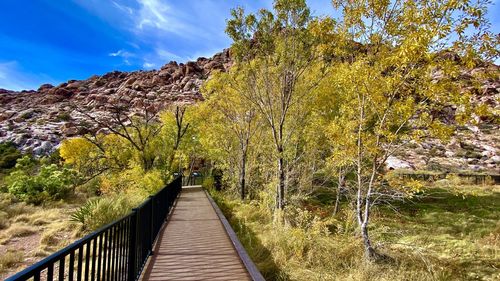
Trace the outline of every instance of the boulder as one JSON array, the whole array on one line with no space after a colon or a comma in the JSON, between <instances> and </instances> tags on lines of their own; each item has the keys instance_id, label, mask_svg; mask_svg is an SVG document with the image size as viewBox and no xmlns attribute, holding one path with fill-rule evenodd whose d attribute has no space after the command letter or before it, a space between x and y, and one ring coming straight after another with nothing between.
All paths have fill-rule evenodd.
<instances>
[{"instance_id":1,"label":"boulder","mask_svg":"<svg viewBox=\"0 0 500 281\"><path fill-rule=\"evenodd\" d=\"M49 84L42 84L38 89L39 92L48 90L54 87L53 85Z\"/></svg>"}]
</instances>

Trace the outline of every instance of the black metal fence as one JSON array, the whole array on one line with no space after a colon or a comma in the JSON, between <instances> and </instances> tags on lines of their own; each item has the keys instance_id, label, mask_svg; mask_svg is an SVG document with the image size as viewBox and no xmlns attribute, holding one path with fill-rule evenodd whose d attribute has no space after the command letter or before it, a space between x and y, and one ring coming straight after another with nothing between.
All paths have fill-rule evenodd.
<instances>
[{"instance_id":1,"label":"black metal fence","mask_svg":"<svg viewBox=\"0 0 500 281\"><path fill-rule=\"evenodd\" d=\"M185 185L201 185L203 184L203 180L204 178L202 173L198 172L194 172L185 178Z\"/></svg>"},{"instance_id":2,"label":"black metal fence","mask_svg":"<svg viewBox=\"0 0 500 281\"><path fill-rule=\"evenodd\" d=\"M134 281L138 279L149 257L152 253L153 245L166 218L182 187L182 178L178 177L156 194L152 196L126 216L94 232L7 279L5 281L24 280L67 280L71 281L94 280L102 281L113 280Z\"/></svg>"}]
</instances>

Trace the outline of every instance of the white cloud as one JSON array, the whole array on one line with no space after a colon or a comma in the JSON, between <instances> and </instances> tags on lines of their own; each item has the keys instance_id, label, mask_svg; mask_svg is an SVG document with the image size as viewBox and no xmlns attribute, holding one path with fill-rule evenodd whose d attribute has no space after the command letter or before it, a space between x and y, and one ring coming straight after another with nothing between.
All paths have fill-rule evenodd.
<instances>
[{"instance_id":1,"label":"white cloud","mask_svg":"<svg viewBox=\"0 0 500 281\"><path fill-rule=\"evenodd\" d=\"M155 67L156 65L157 64L146 62L144 62L143 65L143 67L147 69L151 69Z\"/></svg>"},{"instance_id":2,"label":"white cloud","mask_svg":"<svg viewBox=\"0 0 500 281\"><path fill-rule=\"evenodd\" d=\"M136 20L136 28L140 31L144 31L150 28L159 29L159 30L183 36L190 35L193 31L194 27L185 24L179 17L180 11L174 9L169 5L163 1L159 0L138 0L140 7L135 16Z\"/></svg>"},{"instance_id":3,"label":"white cloud","mask_svg":"<svg viewBox=\"0 0 500 281\"><path fill-rule=\"evenodd\" d=\"M202 51L198 51L188 57L187 59L191 61L195 61L199 58L202 57L209 58L213 56L217 53L223 51L223 49L215 48L211 49L209 49Z\"/></svg>"},{"instance_id":4,"label":"white cloud","mask_svg":"<svg viewBox=\"0 0 500 281\"><path fill-rule=\"evenodd\" d=\"M18 70L17 69L19 64L15 61L9 61L0 63L0 88L11 90L21 90L30 86L24 84L23 80Z\"/></svg>"},{"instance_id":5,"label":"white cloud","mask_svg":"<svg viewBox=\"0 0 500 281\"><path fill-rule=\"evenodd\" d=\"M129 59L132 58L136 57L137 56L133 53L131 53L122 49L119 50L108 54L109 56L114 57L120 57L123 59L123 63L126 65L131 65L131 63Z\"/></svg>"},{"instance_id":6,"label":"white cloud","mask_svg":"<svg viewBox=\"0 0 500 281\"><path fill-rule=\"evenodd\" d=\"M116 57L118 57L129 58L134 56L135 55L122 49L120 50L119 50L115 52L109 53L109 56Z\"/></svg>"},{"instance_id":7,"label":"white cloud","mask_svg":"<svg viewBox=\"0 0 500 281\"><path fill-rule=\"evenodd\" d=\"M133 9L125 5L120 4L116 3L118 2L112 1L113 5L122 11L127 13L131 15L133 15L134 12Z\"/></svg>"},{"instance_id":8,"label":"white cloud","mask_svg":"<svg viewBox=\"0 0 500 281\"><path fill-rule=\"evenodd\" d=\"M8 73L10 72L12 68L16 66L17 62L15 61L10 61L8 62L0 63L0 79L5 79L8 77Z\"/></svg>"},{"instance_id":9,"label":"white cloud","mask_svg":"<svg viewBox=\"0 0 500 281\"><path fill-rule=\"evenodd\" d=\"M180 56L173 53L167 50L159 48L158 47L155 51L158 58L165 61L170 60L182 61L185 59Z\"/></svg>"}]
</instances>

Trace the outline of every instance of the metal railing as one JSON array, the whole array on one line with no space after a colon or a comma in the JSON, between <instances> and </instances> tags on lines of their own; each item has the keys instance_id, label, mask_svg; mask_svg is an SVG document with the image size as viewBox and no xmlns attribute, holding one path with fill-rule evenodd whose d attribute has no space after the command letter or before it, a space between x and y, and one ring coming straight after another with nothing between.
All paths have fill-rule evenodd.
<instances>
[{"instance_id":1,"label":"metal railing","mask_svg":"<svg viewBox=\"0 0 500 281\"><path fill-rule=\"evenodd\" d=\"M135 281L139 278L148 258L152 253L153 246L162 226L166 219L169 212L182 188L182 177L177 177L171 183L154 195L150 197L138 207L132 210L130 214L88 235L20 272L6 279L6 281L23 280L67 280L71 281L94 280L102 281L109 280Z\"/></svg>"}]
</instances>

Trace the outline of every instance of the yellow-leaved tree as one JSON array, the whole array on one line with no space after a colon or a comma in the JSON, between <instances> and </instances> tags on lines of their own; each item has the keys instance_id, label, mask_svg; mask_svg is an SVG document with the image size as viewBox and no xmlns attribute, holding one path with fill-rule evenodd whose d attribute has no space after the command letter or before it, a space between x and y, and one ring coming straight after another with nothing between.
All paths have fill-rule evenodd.
<instances>
[{"instance_id":1,"label":"yellow-leaved tree","mask_svg":"<svg viewBox=\"0 0 500 281\"><path fill-rule=\"evenodd\" d=\"M419 141L431 137L445 138L453 131L440 115L445 107L456 106L456 116L471 114L468 107L469 93L455 82L462 67L470 67L479 59L487 60L499 52L494 37L488 30L488 24L484 16L487 1L450 0L446 1L333 1L334 6L342 11L342 17L339 22L343 47L355 42L361 45L352 51L356 54L350 59L340 61L331 67L330 88L322 94L342 98L342 102L328 129L333 151L333 160L344 158L350 160L356 177L353 183L355 212L367 259L374 260L384 257L374 249L369 235L371 208L376 203L404 197L415 190L395 189L383 182L384 167L387 158L410 141ZM458 62L446 52L456 53L462 59ZM345 164L339 161L340 168Z\"/></svg>"},{"instance_id":2,"label":"yellow-leaved tree","mask_svg":"<svg viewBox=\"0 0 500 281\"><path fill-rule=\"evenodd\" d=\"M243 75L235 66L227 73L220 72L213 74L209 81L205 84L203 89L205 100L200 113L203 117L204 121L202 141L211 159L214 159L218 166L228 173L237 175L233 178L238 178L238 187L241 199L245 199L247 192L246 186L249 155L253 146L253 142L259 133L262 122L255 106L251 101L246 98L250 91Z\"/></svg>"},{"instance_id":3,"label":"yellow-leaved tree","mask_svg":"<svg viewBox=\"0 0 500 281\"><path fill-rule=\"evenodd\" d=\"M275 0L273 6L273 11L262 9L256 14L246 14L241 7L232 11L232 17L228 22L226 31L234 42L231 48L236 61L236 65L242 65L238 68L242 73L247 90L240 93L250 102L262 118L266 128L273 144L273 150L269 154L276 164L276 210L280 212L286 207L286 192L290 182L287 173L294 163L298 154L293 151L296 146L304 120L308 113L308 108L304 106L312 91L321 79L323 75L306 76L311 70L321 74L328 57L324 56L323 40L330 37L324 36L318 31L331 32L332 28L327 28L332 22L328 19L325 24L318 23L319 19L313 19L304 0Z\"/></svg>"}]
</instances>

